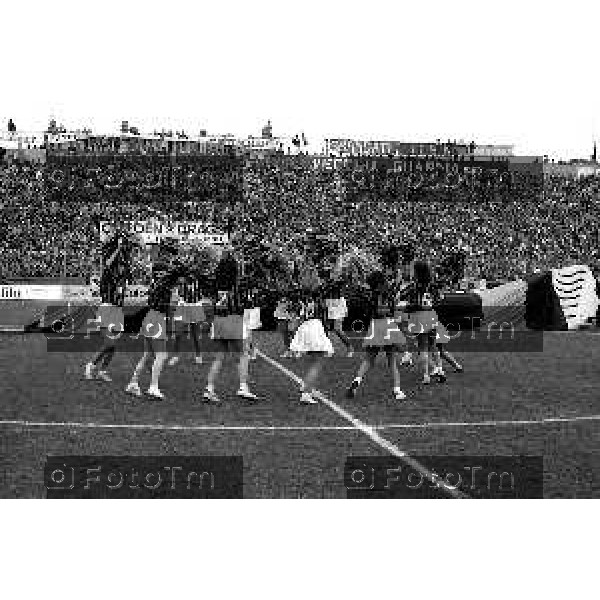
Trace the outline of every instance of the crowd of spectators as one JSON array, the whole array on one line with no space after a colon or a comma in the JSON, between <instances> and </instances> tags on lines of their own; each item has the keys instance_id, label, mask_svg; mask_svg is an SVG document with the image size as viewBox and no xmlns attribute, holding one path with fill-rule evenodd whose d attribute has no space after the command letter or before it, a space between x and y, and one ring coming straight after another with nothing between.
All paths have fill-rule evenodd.
<instances>
[{"instance_id":1,"label":"crowd of spectators","mask_svg":"<svg viewBox=\"0 0 600 600\"><path fill-rule=\"evenodd\" d=\"M246 256L255 248L268 248L290 260L302 255L307 228L315 228L338 239L341 249L354 245L374 253L391 241L414 242L418 250L436 261L460 248L467 254L466 275L491 279L523 278L538 269L553 268L577 261L587 265L598 262L600 213L600 182L597 178L572 181L561 179L545 180L543 185L483 186L472 182L454 186L423 187L391 185L384 174L361 179L347 171L321 169L308 162L243 161L223 158L176 175L165 178L149 172L149 165L130 168L127 173L106 165L95 168L102 178L91 183L89 171L77 168L20 164L0 164L0 198L3 235L0 244L0 277L89 277L99 268L99 221L147 220L162 215L174 220L202 221L231 234L234 245ZM57 178L57 168L65 172Z\"/></svg>"}]
</instances>

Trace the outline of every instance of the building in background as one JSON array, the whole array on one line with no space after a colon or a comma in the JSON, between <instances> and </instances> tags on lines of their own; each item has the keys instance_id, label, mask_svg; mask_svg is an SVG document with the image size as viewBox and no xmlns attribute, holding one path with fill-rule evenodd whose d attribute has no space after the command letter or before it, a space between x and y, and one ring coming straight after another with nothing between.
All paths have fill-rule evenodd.
<instances>
[{"instance_id":1,"label":"building in background","mask_svg":"<svg viewBox=\"0 0 600 600\"><path fill-rule=\"evenodd\" d=\"M468 143L463 140L443 142L439 139L433 142L415 142L362 140L338 138L329 138L324 141L323 150L323 155L336 157L387 156L391 157L396 156L484 156L509 157L513 155L514 145L478 145L473 141Z\"/></svg>"},{"instance_id":2,"label":"building in background","mask_svg":"<svg viewBox=\"0 0 600 600\"><path fill-rule=\"evenodd\" d=\"M0 147L5 160L9 162L18 161L24 161L39 164L45 162L46 155L45 150L45 136L44 132L32 132L20 131L12 130L0 132Z\"/></svg>"},{"instance_id":3,"label":"building in background","mask_svg":"<svg viewBox=\"0 0 600 600\"><path fill-rule=\"evenodd\" d=\"M503 156L507 157L514 156L514 145L493 145L487 144L483 145L479 144L475 147L473 154L476 156Z\"/></svg>"},{"instance_id":4,"label":"building in background","mask_svg":"<svg viewBox=\"0 0 600 600\"><path fill-rule=\"evenodd\" d=\"M600 164L594 161L574 161L570 162L545 162L543 168L544 176L548 178L558 177L559 178L576 180L585 177L600 177Z\"/></svg>"},{"instance_id":5,"label":"building in background","mask_svg":"<svg viewBox=\"0 0 600 600\"><path fill-rule=\"evenodd\" d=\"M163 130L145 134L125 119L117 132L103 134L84 129L69 131L52 120L45 132L25 132L12 130L0 133L0 154L4 153L7 160L20 160L42 163L46 161L68 157L83 160L111 159L116 156L157 158L174 160L206 156L252 157L283 156L305 156L320 159L373 159L392 160L394 171L422 171L439 170L448 172L458 168L462 171L488 170L537 173L545 173L541 157L515 157L513 145L478 144L474 142L454 141L414 142L361 140L346 138L307 139L304 133L275 136L270 120L262 129L260 136L236 137L232 134L210 135L203 129L196 135L180 131ZM557 171L574 172L576 177L596 173L596 167L586 165Z\"/></svg>"}]
</instances>

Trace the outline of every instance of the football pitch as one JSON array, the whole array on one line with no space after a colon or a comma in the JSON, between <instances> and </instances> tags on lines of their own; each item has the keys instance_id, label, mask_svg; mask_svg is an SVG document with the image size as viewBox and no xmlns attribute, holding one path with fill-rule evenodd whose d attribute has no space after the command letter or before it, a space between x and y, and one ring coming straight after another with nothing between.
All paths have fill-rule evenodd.
<instances>
[{"instance_id":1,"label":"football pitch","mask_svg":"<svg viewBox=\"0 0 600 600\"><path fill-rule=\"evenodd\" d=\"M235 358L227 359L217 389L223 401L217 405L202 402L210 356L199 366L184 355L177 366L164 368L160 386L168 399L159 403L130 396L123 391L139 355L117 353L110 369L113 383L84 380L82 367L90 356L79 353L48 353L43 334L4 334L0 339L0 497L45 497L43 470L47 456L84 455L125 455L244 456L244 498L345 498L344 466L347 456L389 456L389 447L414 456L501 456L528 455L544 457L544 497L600 497L600 410L598 403L600 384L600 337L597 330L582 332L544 332L544 351L535 353L465 353L456 355L466 371L458 375L447 368L448 382L423 386L415 369L402 367L402 387L409 397L404 403L393 400L391 376L382 357L353 400L345 397L345 391L357 370L362 356L347 359L338 344L337 355L326 360L317 386L327 400L314 405L300 405L297 378L306 372L305 359L279 359L283 348L280 338L271 332L256 332L255 340L261 355L250 363L250 387L260 400L248 401L235 396L238 382ZM144 373L140 383L146 389L149 373Z\"/></svg>"}]
</instances>

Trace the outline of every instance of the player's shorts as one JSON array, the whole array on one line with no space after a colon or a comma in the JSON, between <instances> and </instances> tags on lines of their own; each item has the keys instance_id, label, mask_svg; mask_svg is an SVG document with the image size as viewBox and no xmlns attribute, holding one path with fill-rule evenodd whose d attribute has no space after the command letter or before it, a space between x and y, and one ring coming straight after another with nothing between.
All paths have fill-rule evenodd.
<instances>
[{"instance_id":1,"label":"player's shorts","mask_svg":"<svg viewBox=\"0 0 600 600\"><path fill-rule=\"evenodd\" d=\"M327 335L320 320L318 319L309 319L300 325L290 345L291 352L298 352L308 354L330 354L335 352L331 341Z\"/></svg>"},{"instance_id":2,"label":"player's shorts","mask_svg":"<svg viewBox=\"0 0 600 600\"><path fill-rule=\"evenodd\" d=\"M436 311L432 309L421 310L407 314L406 318L407 322L407 331L409 335L414 336L428 334L436 329L436 328L439 323Z\"/></svg>"},{"instance_id":3,"label":"player's shorts","mask_svg":"<svg viewBox=\"0 0 600 600\"><path fill-rule=\"evenodd\" d=\"M338 318L340 319L335 318L337 319L328 319L327 322L327 330L330 331L342 331L343 322L343 318Z\"/></svg>"},{"instance_id":4,"label":"player's shorts","mask_svg":"<svg viewBox=\"0 0 600 600\"><path fill-rule=\"evenodd\" d=\"M101 304L98 308L96 314L96 320L100 322L95 325L101 330L109 330L115 334L124 330L124 324L125 320L122 308L111 304Z\"/></svg>"},{"instance_id":5,"label":"player's shorts","mask_svg":"<svg viewBox=\"0 0 600 600\"><path fill-rule=\"evenodd\" d=\"M371 320L368 332L363 341L363 347L367 349L371 348L378 351L384 351L388 352L399 351L405 347L406 343L406 338L400 328L400 323L396 320L392 318L378 318Z\"/></svg>"},{"instance_id":6,"label":"player's shorts","mask_svg":"<svg viewBox=\"0 0 600 600\"><path fill-rule=\"evenodd\" d=\"M228 316L221 316L215 317L212 324L208 342L206 346L208 352L219 352L240 354L247 352L247 349L248 331L242 315L232 315Z\"/></svg>"},{"instance_id":7,"label":"player's shorts","mask_svg":"<svg viewBox=\"0 0 600 600\"><path fill-rule=\"evenodd\" d=\"M447 344L451 338L446 327L442 323L438 323L436 329L436 333L435 344Z\"/></svg>"},{"instance_id":8,"label":"player's shorts","mask_svg":"<svg viewBox=\"0 0 600 600\"><path fill-rule=\"evenodd\" d=\"M140 307L127 307L124 311L124 322L125 332L129 334L139 334L144 320L150 309L147 305Z\"/></svg>"},{"instance_id":9,"label":"player's shorts","mask_svg":"<svg viewBox=\"0 0 600 600\"><path fill-rule=\"evenodd\" d=\"M243 340L247 338L247 326L242 315L230 315L228 316L216 316L212 322L210 338L214 340Z\"/></svg>"},{"instance_id":10,"label":"player's shorts","mask_svg":"<svg viewBox=\"0 0 600 600\"><path fill-rule=\"evenodd\" d=\"M174 315L174 319L175 323L185 323L183 324L200 323L205 322L206 318L204 307L202 305L192 304L186 304L182 305L178 305L175 310Z\"/></svg>"},{"instance_id":11,"label":"player's shorts","mask_svg":"<svg viewBox=\"0 0 600 600\"><path fill-rule=\"evenodd\" d=\"M150 309L144 319L139 333L151 341L154 340L162 340L166 341L168 339L167 320L167 316L164 314L153 309Z\"/></svg>"}]
</instances>

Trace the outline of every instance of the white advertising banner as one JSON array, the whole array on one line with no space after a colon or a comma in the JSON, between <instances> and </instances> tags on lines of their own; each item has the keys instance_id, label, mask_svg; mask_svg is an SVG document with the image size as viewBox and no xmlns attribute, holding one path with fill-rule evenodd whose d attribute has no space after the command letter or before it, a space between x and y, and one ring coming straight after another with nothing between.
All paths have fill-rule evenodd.
<instances>
[{"instance_id":1,"label":"white advertising banner","mask_svg":"<svg viewBox=\"0 0 600 600\"><path fill-rule=\"evenodd\" d=\"M119 228L133 234L139 235L146 244L156 244L166 237L175 237L183 243L201 243L220 246L228 244L228 235L205 223L192 221L147 220L149 221L123 221L119 223ZM100 238L102 242L111 236L115 228L114 222L102 221L100 225Z\"/></svg>"}]
</instances>

